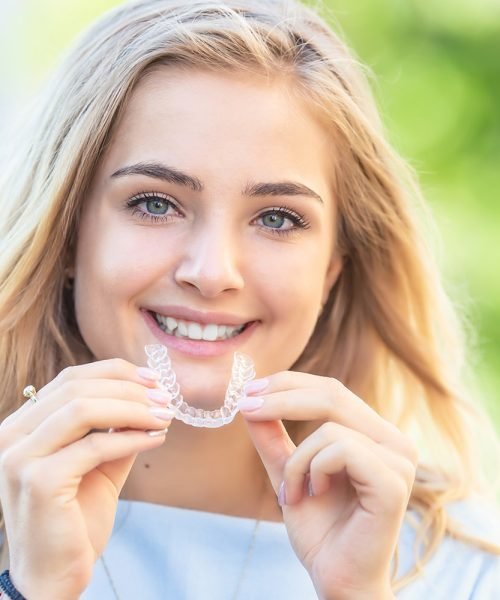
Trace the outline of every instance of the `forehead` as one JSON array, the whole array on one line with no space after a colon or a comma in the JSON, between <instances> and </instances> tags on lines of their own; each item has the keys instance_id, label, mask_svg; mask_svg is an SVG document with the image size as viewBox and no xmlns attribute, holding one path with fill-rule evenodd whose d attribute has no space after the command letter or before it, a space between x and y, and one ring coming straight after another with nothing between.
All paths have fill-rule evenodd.
<instances>
[{"instance_id":1,"label":"forehead","mask_svg":"<svg viewBox=\"0 0 500 600\"><path fill-rule=\"evenodd\" d=\"M105 161L109 169L140 161L157 160L198 171L227 174L257 167L268 171L271 177L279 170L281 175L300 169L305 175L316 176L323 175L333 176L333 147L326 124L297 93L292 80L239 72L220 72L181 69L176 67L159 67L143 78L134 90L112 137Z\"/></svg>"}]
</instances>

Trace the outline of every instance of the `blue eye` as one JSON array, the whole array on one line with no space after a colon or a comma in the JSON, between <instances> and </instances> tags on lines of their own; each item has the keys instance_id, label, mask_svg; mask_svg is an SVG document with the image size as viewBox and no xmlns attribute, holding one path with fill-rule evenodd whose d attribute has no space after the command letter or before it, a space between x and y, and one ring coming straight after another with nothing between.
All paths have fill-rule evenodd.
<instances>
[{"instance_id":1,"label":"blue eye","mask_svg":"<svg viewBox=\"0 0 500 600\"><path fill-rule=\"evenodd\" d=\"M165 222L169 220L173 217L179 214L179 210L172 200L167 196L157 192L144 192L133 197L126 202L126 207L131 210L132 215L155 222Z\"/></svg>"},{"instance_id":2,"label":"blue eye","mask_svg":"<svg viewBox=\"0 0 500 600\"><path fill-rule=\"evenodd\" d=\"M267 210L256 219L261 222L263 228L276 234L287 234L292 233L300 229L306 229L310 226L304 217L285 207L278 207Z\"/></svg>"},{"instance_id":3,"label":"blue eye","mask_svg":"<svg viewBox=\"0 0 500 600\"><path fill-rule=\"evenodd\" d=\"M272 213L268 213L262 217L262 221L265 226L277 229L281 229L284 224L286 219L282 214Z\"/></svg>"},{"instance_id":4,"label":"blue eye","mask_svg":"<svg viewBox=\"0 0 500 600\"><path fill-rule=\"evenodd\" d=\"M164 215L167 211L169 207L169 202L161 198L155 198L145 202L147 209L151 214L160 215Z\"/></svg>"}]
</instances>

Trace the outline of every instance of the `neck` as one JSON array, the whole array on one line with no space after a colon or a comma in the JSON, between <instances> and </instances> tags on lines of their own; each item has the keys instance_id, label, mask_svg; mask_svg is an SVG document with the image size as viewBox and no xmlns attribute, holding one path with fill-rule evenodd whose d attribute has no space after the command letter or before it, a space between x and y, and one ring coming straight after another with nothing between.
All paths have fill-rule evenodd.
<instances>
[{"instance_id":1,"label":"neck","mask_svg":"<svg viewBox=\"0 0 500 600\"><path fill-rule=\"evenodd\" d=\"M248 435L243 419L238 414L232 423L223 427L214 429L191 427L176 419L172 422L164 444L159 449L139 454L121 494L123 498L209 512L274 521L282 521L282 514L266 472Z\"/></svg>"}]
</instances>

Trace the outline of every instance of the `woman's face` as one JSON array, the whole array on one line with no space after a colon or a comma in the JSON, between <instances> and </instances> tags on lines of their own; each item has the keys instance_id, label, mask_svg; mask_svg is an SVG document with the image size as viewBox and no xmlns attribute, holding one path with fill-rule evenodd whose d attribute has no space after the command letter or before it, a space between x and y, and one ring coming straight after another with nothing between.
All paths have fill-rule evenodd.
<instances>
[{"instance_id":1,"label":"woman's face","mask_svg":"<svg viewBox=\"0 0 500 600\"><path fill-rule=\"evenodd\" d=\"M259 376L290 368L303 351L313 331L319 312L341 267L335 252L332 144L318 118L292 94L287 83L256 76L179 70L164 67L147 76L136 88L95 175L81 218L75 264L75 310L81 334L97 360L121 357L140 365L145 363L144 344L161 343L167 346L185 399L197 407L214 408L222 404L235 350L252 356Z\"/></svg>"}]
</instances>

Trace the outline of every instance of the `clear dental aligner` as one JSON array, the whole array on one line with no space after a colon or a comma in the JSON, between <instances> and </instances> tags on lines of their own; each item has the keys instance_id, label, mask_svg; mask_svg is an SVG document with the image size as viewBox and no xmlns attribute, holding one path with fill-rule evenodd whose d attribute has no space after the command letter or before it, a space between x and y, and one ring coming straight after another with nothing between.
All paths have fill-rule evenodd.
<instances>
[{"instance_id":1,"label":"clear dental aligner","mask_svg":"<svg viewBox=\"0 0 500 600\"><path fill-rule=\"evenodd\" d=\"M177 382L166 347L160 344L145 345L145 351L148 358L148 366L160 374L160 384L168 391L172 398L170 405L175 411L175 417L187 424L197 427L206 427L213 428L220 427L231 422L238 411L237 402L244 394L243 389L245 384L255 377L255 368L252 359L248 356L238 352L234 353L231 378L226 391L224 404L220 409L206 410L189 406L184 400Z\"/></svg>"}]
</instances>

